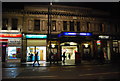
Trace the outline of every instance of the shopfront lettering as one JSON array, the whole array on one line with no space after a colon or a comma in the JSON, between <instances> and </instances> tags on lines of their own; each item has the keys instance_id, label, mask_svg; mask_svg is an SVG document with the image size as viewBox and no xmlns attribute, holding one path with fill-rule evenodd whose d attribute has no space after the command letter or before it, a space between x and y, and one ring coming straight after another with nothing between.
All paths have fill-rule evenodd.
<instances>
[{"instance_id":1,"label":"shopfront lettering","mask_svg":"<svg viewBox=\"0 0 120 81\"><path fill-rule=\"evenodd\" d=\"M16 37L14 38L18 37L22 37L22 34L0 34L0 37L11 37L9 38Z\"/></svg>"}]
</instances>

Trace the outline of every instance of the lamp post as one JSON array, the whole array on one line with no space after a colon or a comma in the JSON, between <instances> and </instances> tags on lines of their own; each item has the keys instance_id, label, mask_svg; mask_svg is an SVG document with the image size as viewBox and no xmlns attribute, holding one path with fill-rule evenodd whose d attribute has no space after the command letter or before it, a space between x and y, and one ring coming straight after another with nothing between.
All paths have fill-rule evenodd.
<instances>
[{"instance_id":1,"label":"lamp post","mask_svg":"<svg viewBox=\"0 0 120 81\"><path fill-rule=\"evenodd\" d=\"M52 19L51 14L52 16L52 3L51 1L49 6L48 4L48 43L49 45L48 50L50 63L51 65L51 46L50 48L51 44L51 31Z\"/></svg>"}]
</instances>

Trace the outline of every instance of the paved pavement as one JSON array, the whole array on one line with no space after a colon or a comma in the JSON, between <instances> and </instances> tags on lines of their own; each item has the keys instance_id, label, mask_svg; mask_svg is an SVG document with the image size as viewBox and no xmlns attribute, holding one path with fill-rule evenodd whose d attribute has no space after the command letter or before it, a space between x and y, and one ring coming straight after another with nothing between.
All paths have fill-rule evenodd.
<instances>
[{"instance_id":1,"label":"paved pavement","mask_svg":"<svg viewBox=\"0 0 120 81\"><path fill-rule=\"evenodd\" d=\"M45 67L49 66L47 67L55 65L58 66L75 66L76 65L74 61L72 60L66 60L66 62L64 63L61 61L57 62L59 63L55 62L55 64L53 61L51 65L50 62L40 61L39 60L40 66L44 66L42 67L46 66ZM22 63L2 63L2 65L4 68L7 67L5 68L10 67L28 67L33 66L33 62L26 62ZM78 64L82 65L89 64L93 64L93 62L87 61L81 61L83 62ZM36 62L35 66L38 66Z\"/></svg>"},{"instance_id":2,"label":"paved pavement","mask_svg":"<svg viewBox=\"0 0 120 81\"><path fill-rule=\"evenodd\" d=\"M39 67L36 63L36 65L37 66L33 67L31 62L23 63L22 64L18 63L19 64L14 63L2 64L4 65L2 69L3 73L3 77L2 75L3 81L5 80L24 81L28 79L30 79L30 81L40 80L40 81L45 79L45 80L50 79L55 80L59 80L64 79L62 80L68 79L66 80L71 79L69 80L78 79L91 79L89 80L97 79L99 81L106 79L112 79L113 81L117 80L116 81L120 80L119 78L120 72L120 68L119 64L93 64L93 62L88 62L84 61L83 63L82 61L82 64L76 66L75 64L65 63L64 65L63 63L53 64L49 65L51 64L48 62L40 62L40 66Z\"/></svg>"}]
</instances>

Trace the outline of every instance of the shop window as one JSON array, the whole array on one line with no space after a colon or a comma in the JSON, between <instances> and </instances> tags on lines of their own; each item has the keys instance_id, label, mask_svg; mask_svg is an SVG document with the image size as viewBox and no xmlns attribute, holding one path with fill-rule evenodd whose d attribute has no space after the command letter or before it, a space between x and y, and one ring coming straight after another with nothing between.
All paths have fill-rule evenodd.
<instances>
[{"instance_id":1,"label":"shop window","mask_svg":"<svg viewBox=\"0 0 120 81\"><path fill-rule=\"evenodd\" d=\"M18 23L18 19L14 18L12 20L12 30L17 30Z\"/></svg>"},{"instance_id":2,"label":"shop window","mask_svg":"<svg viewBox=\"0 0 120 81\"><path fill-rule=\"evenodd\" d=\"M119 54L120 52L120 41L118 42L119 44Z\"/></svg>"},{"instance_id":3,"label":"shop window","mask_svg":"<svg viewBox=\"0 0 120 81\"><path fill-rule=\"evenodd\" d=\"M118 41L113 41L113 49L114 53L119 53L119 45Z\"/></svg>"},{"instance_id":4,"label":"shop window","mask_svg":"<svg viewBox=\"0 0 120 81\"><path fill-rule=\"evenodd\" d=\"M8 24L8 19L6 18L7 19L3 19L2 24L2 30L7 30Z\"/></svg>"},{"instance_id":5,"label":"shop window","mask_svg":"<svg viewBox=\"0 0 120 81\"><path fill-rule=\"evenodd\" d=\"M80 31L80 22L77 22L77 31Z\"/></svg>"},{"instance_id":6,"label":"shop window","mask_svg":"<svg viewBox=\"0 0 120 81\"><path fill-rule=\"evenodd\" d=\"M8 59L15 59L20 58L20 47L8 47Z\"/></svg>"},{"instance_id":7,"label":"shop window","mask_svg":"<svg viewBox=\"0 0 120 81\"><path fill-rule=\"evenodd\" d=\"M113 47L118 47L118 42L116 41L113 42Z\"/></svg>"},{"instance_id":8,"label":"shop window","mask_svg":"<svg viewBox=\"0 0 120 81\"><path fill-rule=\"evenodd\" d=\"M67 21L63 21L63 30L66 31L67 31Z\"/></svg>"},{"instance_id":9,"label":"shop window","mask_svg":"<svg viewBox=\"0 0 120 81\"><path fill-rule=\"evenodd\" d=\"M74 31L74 21L70 21L70 31Z\"/></svg>"},{"instance_id":10,"label":"shop window","mask_svg":"<svg viewBox=\"0 0 120 81\"><path fill-rule=\"evenodd\" d=\"M52 21L52 31L56 31L56 21Z\"/></svg>"},{"instance_id":11,"label":"shop window","mask_svg":"<svg viewBox=\"0 0 120 81\"><path fill-rule=\"evenodd\" d=\"M39 31L40 29L40 20L34 20L34 29L35 31Z\"/></svg>"}]
</instances>

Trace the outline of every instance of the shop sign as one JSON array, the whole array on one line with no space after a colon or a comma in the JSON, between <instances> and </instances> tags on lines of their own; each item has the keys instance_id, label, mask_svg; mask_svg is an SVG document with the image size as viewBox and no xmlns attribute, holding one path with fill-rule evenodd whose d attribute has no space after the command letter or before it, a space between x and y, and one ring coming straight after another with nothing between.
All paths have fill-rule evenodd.
<instances>
[{"instance_id":1,"label":"shop sign","mask_svg":"<svg viewBox=\"0 0 120 81\"><path fill-rule=\"evenodd\" d=\"M88 32L79 32L81 33L75 32L64 32L58 35L60 36L58 37L63 36L92 36L92 33Z\"/></svg>"},{"instance_id":2,"label":"shop sign","mask_svg":"<svg viewBox=\"0 0 120 81\"><path fill-rule=\"evenodd\" d=\"M100 35L99 38L102 39L109 39L109 36L104 36Z\"/></svg>"},{"instance_id":3,"label":"shop sign","mask_svg":"<svg viewBox=\"0 0 120 81\"><path fill-rule=\"evenodd\" d=\"M101 45L101 41L99 40L97 40L97 45Z\"/></svg>"},{"instance_id":4,"label":"shop sign","mask_svg":"<svg viewBox=\"0 0 120 81\"><path fill-rule=\"evenodd\" d=\"M0 42L8 42L8 39L0 39Z\"/></svg>"},{"instance_id":5,"label":"shop sign","mask_svg":"<svg viewBox=\"0 0 120 81\"><path fill-rule=\"evenodd\" d=\"M0 37L4 37L11 38L17 38L15 37L19 38L17 37L22 37L22 34L0 34Z\"/></svg>"},{"instance_id":6,"label":"shop sign","mask_svg":"<svg viewBox=\"0 0 120 81\"><path fill-rule=\"evenodd\" d=\"M9 46L13 45L18 46L16 45L20 46L21 44L21 39L10 39L9 38L8 43Z\"/></svg>"},{"instance_id":7,"label":"shop sign","mask_svg":"<svg viewBox=\"0 0 120 81\"><path fill-rule=\"evenodd\" d=\"M26 35L26 38L47 38L47 35Z\"/></svg>"}]
</instances>

